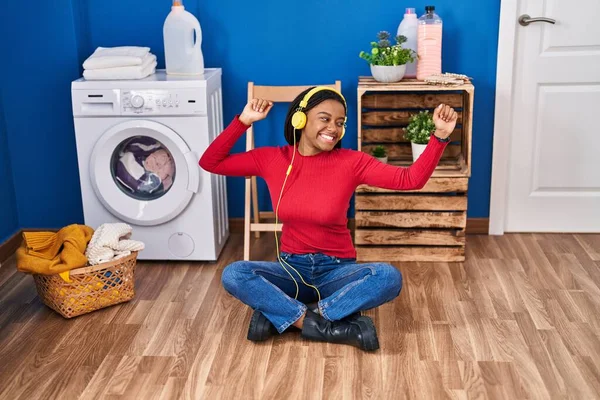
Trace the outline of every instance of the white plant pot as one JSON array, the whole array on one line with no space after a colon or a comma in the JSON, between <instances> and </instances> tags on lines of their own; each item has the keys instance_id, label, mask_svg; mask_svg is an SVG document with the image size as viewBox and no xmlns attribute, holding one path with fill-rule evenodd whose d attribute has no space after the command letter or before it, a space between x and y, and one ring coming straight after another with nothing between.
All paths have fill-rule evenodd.
<instances>
[{"instance_id":1,"label":"white plant pot","mask_svg":"<svg viewBox=\"0 0 600 400\"><path fill-rule=\"evenodd\" d=\"M387 163L388 161L388 156L384 156L386 157L374 157L378 160L383 163Z\"/></svg>"},{"instance_id":2,"label":"white plant pot","mask_svg":"<svg viewBox=\"0 0 600 400\"><path fill-rule=\"evenodd\" d=\"M427 145L425 144L418 144L411 142L413 161L414 162L415 162L423 152L425 149Z\"/></svg>"},{"instance_id":3,"label":"white plant pot","mask_svg":"<svg viewBox=\"0 0 600 400\"><path fill-rule=\"evenodd\" d=\"M396 66L388 66L370 65L371 72L375 80L387 83L398 82L402 80L405 74L406 68L406 64L402 65Z\"/></svg>"}]
</instances>

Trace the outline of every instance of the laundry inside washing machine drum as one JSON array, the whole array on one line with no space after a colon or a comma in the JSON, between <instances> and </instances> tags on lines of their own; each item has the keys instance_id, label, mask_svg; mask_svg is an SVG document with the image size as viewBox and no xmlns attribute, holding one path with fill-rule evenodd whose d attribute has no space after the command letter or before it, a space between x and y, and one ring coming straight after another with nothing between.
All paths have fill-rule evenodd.
<instances>
[{"instance_id":1,"label":"laundry inside washing machine drum","mask_svg":"<svg viewBox=\"0 0 600 400\"><path fill-rule=\"evenodd\" d=\"M168 149L159 141L153 138L145 136L136 136L127 139L120 143L113 152L111 159L111 173L116 184L122 191L131 197L141 200L154 200L164 195L172 187L175 177L175 164L172 156Z\"/></svg>"}]
</instances>

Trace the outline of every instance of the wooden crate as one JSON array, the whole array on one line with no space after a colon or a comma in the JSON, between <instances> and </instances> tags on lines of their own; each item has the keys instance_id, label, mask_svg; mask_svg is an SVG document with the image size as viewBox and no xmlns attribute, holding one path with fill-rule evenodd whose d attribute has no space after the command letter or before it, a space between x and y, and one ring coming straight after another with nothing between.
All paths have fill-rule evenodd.
<instances>
[{"instance_id":1,"label":"wooden crate","mask_svg":"<svg viewBox=\"0 0 600 400\"><path fill-rule=\"evenodd\" d=\"M451 137L451 142L447 147L433 176L438 177L471 177L471 152L472 118L474 88L471 83L459 86L437 86L427 85L415 80L404 80L398 83L386 84L374 81L372 77L360 77L358 87L358 149L370 153L375 146L380 145L386 147L390 165L408 166L412 164L412 154L410 142L405 139L403 128L409 124L409 117L425 109L432 112L437 105L444 103L454 107L458 114L457 126Z\"/></svg>"},{"instance_id":2,"label":"wooden crate","mask_svg":"<svg viewBox=\"0 0 600 400\"><path fill-rule=\"evenodd\" d=\"M382 145L386 147L390 164L409 167L412 163L411 143L403 138L403 128L408 125L410 116L423 110L432 110L441 103L451 105L458 113L457 126L437 168L423 190L399 191L376 188L363 185L357 188L354 240L359 261L426 261L459 262L464 260L468 181L471 173L471 148L473 97L474 89L471 83L451 87L426 85L415 80L408 80L393 84L385 84L374 81L372 77L360 77L358 88L358 150L370 153L375 146Z\"/></svg>"}]
</instances>

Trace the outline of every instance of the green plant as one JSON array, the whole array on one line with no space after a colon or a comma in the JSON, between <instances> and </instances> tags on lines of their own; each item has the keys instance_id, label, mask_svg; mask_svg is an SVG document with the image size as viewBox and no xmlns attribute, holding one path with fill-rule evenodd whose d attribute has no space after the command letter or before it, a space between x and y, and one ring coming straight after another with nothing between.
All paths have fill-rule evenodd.
<instances>
[{"instance_id":1,"label":"green plant","mask_svg":"<svg viewBox=\"0 0 600 400\"><path fill-rule=\"evenodd\" d=\"M359 57L364 59L370 64L384 66L396 66L406 64L415 60L416 54L413 50L404 48L402 47L402 43L406 42L407 39L404 35L395 36L396 44L391 46L390 37L390 33L386 31L380 31L377 36L379 40L378 42L371 42L371 52L360 51Z\"/></svg>"},{"instance_id":2,"label":"green plant","mask_svg":"<svg viewBox=\"0 0 600 400\"><path fill-rule=\"evenodd\" d=\"M435 124L433 120L433 116L427 111L422 111L410 117L409 125L404 129L405 133L404 138L416 144L427 144L431 134L435 129Z\"/></svg>"},{"instance_id":3,"label":"green plant","mask_svg":"<svg viewBox=\"0 0 600 400\"><path fill-rule=\"evenodd\" d=\"M377 145L372 151L372 155L377 158L382 158L386 156L387 155L385 147L382 145Z\"/></svg>"}]
</instances>

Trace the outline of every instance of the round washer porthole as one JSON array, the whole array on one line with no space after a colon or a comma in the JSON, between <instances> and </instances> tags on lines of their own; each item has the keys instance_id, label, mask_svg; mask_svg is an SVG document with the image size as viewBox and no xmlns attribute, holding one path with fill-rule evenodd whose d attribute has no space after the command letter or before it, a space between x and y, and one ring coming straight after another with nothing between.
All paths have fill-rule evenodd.
<instances>
[{"instance_id":1,"label":"round washer porthole","mask_svg":"<svg viewBox=\"0 0 600 400\"><path fill-rule=\"evenodd\" d=\"M110 213L125 222L137 225L148 226L162 224L175 218L184 210L191 200L199 180L197 162L197 157L190 150L185 141L171 129L154 121L132 120L115 125L106 131L96 143L89 161L91 185L97 198ZM150 151L157 152L154 158L150 158ZM123 174L122 170L126 165L128 174ZM142 149L142 153L133 150Z\"/></svg>"},{"instance_id":2,"label":"round washer porthole","mask_svg":"<svg viewBox=\"0 0 600 400\"><path fill-rule=\"evenodd\" d=\"M167 147L156 138L141 135L128 138L117 145L112 154L110 162L111 175L117 187L128 196L137 200L148 201L155 200L165 195L171 188L176 178L176 166L173 156Z\"/></svg>"}]
</instances>

